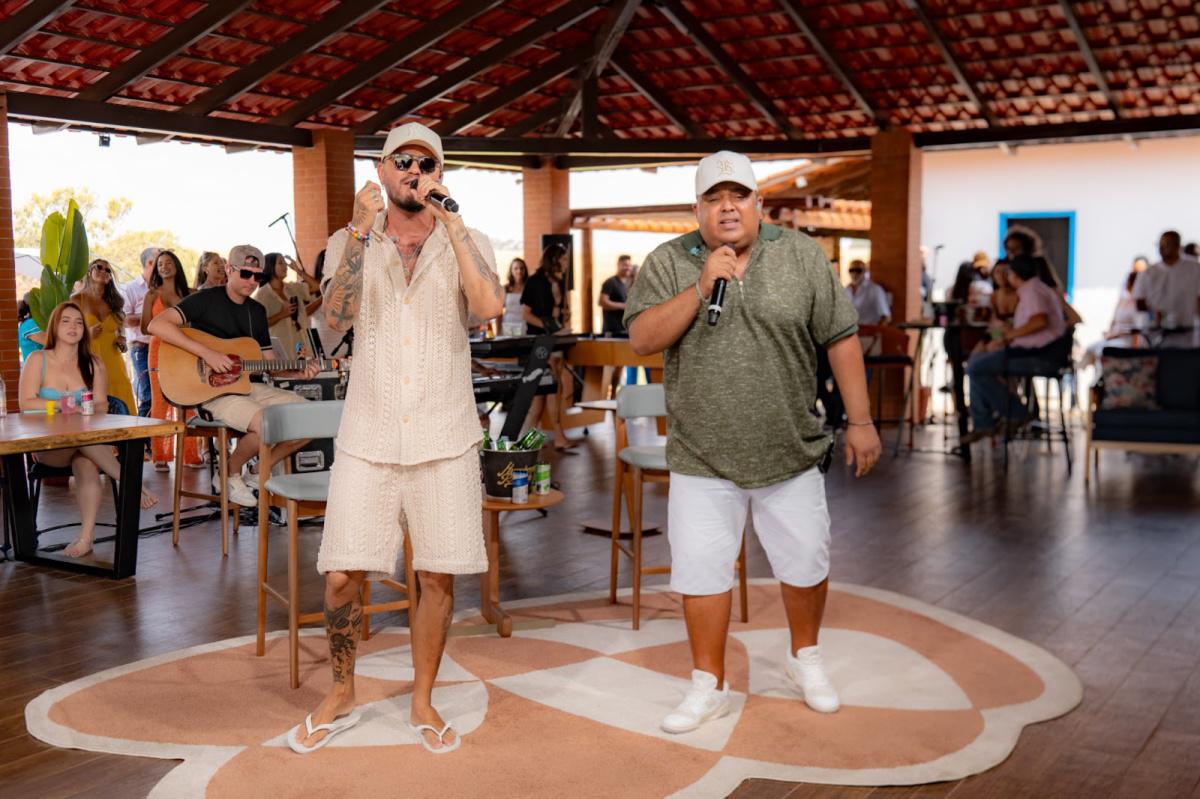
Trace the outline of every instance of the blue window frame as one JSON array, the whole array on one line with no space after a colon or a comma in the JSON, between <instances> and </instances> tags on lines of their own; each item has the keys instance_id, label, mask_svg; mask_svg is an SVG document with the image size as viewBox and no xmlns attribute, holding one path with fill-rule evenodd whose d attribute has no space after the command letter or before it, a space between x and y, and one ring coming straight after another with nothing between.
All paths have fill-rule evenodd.
<instances>
[{"instance_id":1,"label":"blue window frame","mask_svg":"<svg viewBox=\"0 0 1200 799\"><path fill-rule=\"evenodd\" d=\"M1066 265L1066 289L1068 298L1073 300L1073 296L1075 265L1075 249L1076 211L1036 211L1034 212L1002 212L999 216L999 231L998 252L1003 254L1004 250L1003 244L1011 221L1046 219L1063 219L1067 221L1068 231Z\"/></svg>"}]
</instances>

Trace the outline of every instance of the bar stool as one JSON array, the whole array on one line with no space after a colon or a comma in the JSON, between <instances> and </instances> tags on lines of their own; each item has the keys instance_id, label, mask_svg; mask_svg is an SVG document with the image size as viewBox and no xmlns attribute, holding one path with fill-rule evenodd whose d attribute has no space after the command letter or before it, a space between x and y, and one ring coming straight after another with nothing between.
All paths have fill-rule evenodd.
<instances>
[{"instance_id":1,"label":"bar stool","mask_svg":"<svg viewBox=\"0 0 1200 799\"><path fill-rule=\"evenodd\" d=\"M324 471L291 474L291 458L284 460L285 475L271 475L270 449L280 443L304 439L337 437L344 401L306 401L297 403L268 406L262 410L259 458L259 537L257 595L257 656L265 655L266 599L268 595L279 601L287 611L289 632L289 667L291 688L299 688L299 625L325 620L323 612L299 613L299 517L324 516L329 490L330 472ZM288 584L286 594L267 583L268 550L270 526L268 518L270 506L286 508L288 541ZM406 535L404 548L406 583L383 578L379 582L406 595L404 600L370 604L370 581L364 582L362 599L364 620L363 639L369 638L369 619L371 614L403 610L415 611L415 576L413 572L409 542Z\"/></svg>"},{"instance_id":2,"label":"bar stool","mask_svg":"<svg viewBox=\"0 0 1200 799\"><path fill-rule=\"evenodd\" d=\"M178 434L175 446L172 543L175 547L179 546L181 502L183 497L219 502L220 510L222 555L228 557L229 527L229 518L232 514L234 535L238 532L238 505L230 501L227 495L228 465L229 446L232 439L240 436L242 432L211 419L202 418L201 411L197 408L197 415L187 420L184 431ZM209 452L209 482L203 487L211 487L211 480L214 470L212 460L214 453L216 458L216 471L219 475L221 490L218 494L208 490L183 488L184 454L184 445L186 437L199 437L207 440ZM183 417L183 409L173 405Z\"/></svg>"},{"instance_id":3,"label":"bar stool","mask_svg":"<svg viewBox=\"0 0 1200 799\"><path fill-rule=\"evenodd\" d=\"M617 583L620 556L624 555L632 560L632 628L640 630L641 579L644 575L669 574L671 569L666 566L643 567L642 562L642 520L644 483L670 483L664 445L629 445L626 421L631 419L666 416L665 395L663 384L645 385L625 385L618 394L615 417L616 433L616 448L611 545L610 604L617 604ZM736 564L739 577L739 596L742 623L748 622L748 599L745 534ZM629 549L620 542L622 495L626 498L633 537Z\"/></svg>"}]
</instances>

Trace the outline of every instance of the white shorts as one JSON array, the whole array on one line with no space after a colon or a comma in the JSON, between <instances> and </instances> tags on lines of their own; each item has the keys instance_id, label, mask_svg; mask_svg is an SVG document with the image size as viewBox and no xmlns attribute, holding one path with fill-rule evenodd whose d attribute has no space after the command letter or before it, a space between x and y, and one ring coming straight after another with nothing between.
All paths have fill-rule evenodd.
<instances>
[{"instance_id":1,"label":"white shorts","mask_svg":"<svg viewBox=\"0 0 1200 799\"><path fill-rule=\"evenodd\" d=\"M829 573L830 523L822 473L815 466L793 478L765 487L744 490L728 480L670 473L668 508L668 535L671 554L671 590L694 596L721 594L731 589L735 580L735 565L740 549L748 512L752 513L755 530L771 564L775 579L798 588L818 585Z\"/></svg>"},{"instance_id":2,"label":"white shorts","mask_svg":"<svg viewBox=\"0 0 1200 799\"><path fill-rule=\"evenodd\" d=\"M482 526L482 493L478 450L472 447L460 456L409 466L369 462L338 450L331 471L329 497L317 567L318 571L365 571L373 578L394 576L403 551L404 532L407 527L411 543L414 569L442 574L469 574L487 571L488 561Z\"/></svg>"},{"instance_id":3,"label":"white shorts","mask_svg":"<svg viewBox=\"0 0 1200 799\"><path fill-rule=\"evenodd\" d=\"M251 383L250 395L226 395L209 401L201 406L218 422L245 433L256 415L267 405L286 404L306 401L303 397L293 392L260 383Z\"/></svg>"}]
</instances>

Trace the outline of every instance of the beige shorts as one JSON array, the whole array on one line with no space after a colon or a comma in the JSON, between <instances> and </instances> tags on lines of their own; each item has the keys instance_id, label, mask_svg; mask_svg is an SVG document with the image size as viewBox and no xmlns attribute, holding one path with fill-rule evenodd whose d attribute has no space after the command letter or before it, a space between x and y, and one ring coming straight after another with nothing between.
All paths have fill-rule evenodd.
<instances>
[{"instance_id":1,"label":"beige shorts","mask_svg":"<svg viewBox=\"0 0 1200 799\"><path fill-rule=\"evenodd\" d=\"M319 573L334 571L367 571L372 579L396 574L406 527L411 541L414 570L448 574L472 574L487 571L488 561L482 527L480 464L478 451L473 446L460 456L409 466L369 462L338 450L331 471L329 496L317 566Z\"/></svg>"},{"instance_id":2,"label":"beige shorts","mask_svg":"<svg viewBox=\"0 0 1200 799\"><path fill-rule=\"evenodd\" d=\"M255 416L263 408L269 405L303 402L304 398L292 392L259 383L252 383L250 395L227 395L204 403L201 407L212 415L215 420L240 431L246 432Z\"/></svg>"}]
</instances>

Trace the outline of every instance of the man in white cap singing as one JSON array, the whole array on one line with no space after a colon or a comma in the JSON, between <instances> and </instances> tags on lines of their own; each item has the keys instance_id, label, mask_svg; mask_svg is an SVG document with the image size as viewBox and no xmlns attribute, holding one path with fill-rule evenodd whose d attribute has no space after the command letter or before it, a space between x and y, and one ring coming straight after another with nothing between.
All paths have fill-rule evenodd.
<instances>
[{"instance_id":1,"label":"man in white cap singing","mask_svg":"<svg viewBox=\"0 0 1200 799\"><path fill-rule=\"evenodd\" d=\"M442 183L444 157L440 137L424 125L409 123L390 130L377 166L378 184L368 181L355 197L352 220L328 240L326 263L336 266L323 289L327 322L339 332L355 326L355 361L339 433L317 570L326 575L325 616L334 684L322 704L288 735L289 747L301 754L312 752L358 721L354 688L355 653L363 622L361 591L365 577L392 576L404 551L406 523L421 599L409 616L414 677L409 725L416 740L432 753L446 754L458 748L462 738L432 705L432 693L452 616L454 575L484 572L489 564L482 532L478 445L481 440L472 387L468 330L504 312L504 291L495 272L493 249L485 235L467 228L458 214L440 204L450 193Z\"/></svg>"},{"instance_id":2,"label":"man in white cap singing","mask_svg":"<svg viewBox=\"0 0 1200 799\"><path fill-rule=\"evenodd\" d=\"M847 410L846 461L857 462L857 476L865 475L879 458L880 442L871 419L856 314L820 246L805 234L761 222L761 203L750 161L744 155L723 151L700 160L696 175L696 213L699 229L659 246L647 258L629 294L625 317L634 351L641 355L665 352L664 378L669 426L667 461L670 472L668 519L672 588L681 593L694 665L692 689L660 725L669 733L686 733L730 711L724 668L734 570L748 511L780 585L791 636L784 660L786 673L811 709L828 714L840 708L837 693L825 673L817 643L828 585L830 534L823 473L829 462L831 444L810 412L814 400L817 347L825 347ZM708 318L719 280L727 284L723 307L714 325Z\"/></svg>"}]
</instances>

